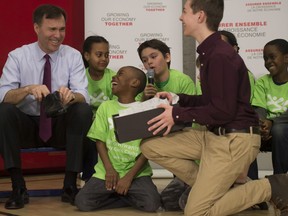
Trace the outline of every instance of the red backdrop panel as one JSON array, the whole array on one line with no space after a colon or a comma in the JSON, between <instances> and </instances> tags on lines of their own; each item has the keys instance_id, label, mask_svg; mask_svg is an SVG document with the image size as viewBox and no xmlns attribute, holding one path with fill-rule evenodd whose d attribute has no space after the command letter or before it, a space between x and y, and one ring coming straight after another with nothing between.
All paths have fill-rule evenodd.
<instances>
[{"instance_id":1,"label":"red backdrop panel","mask_svg":"<svg viewBox=\"0 0 288 216\"><path fill-rule=\"evenodd\" d=\"M33 12L36 7L42 4L55 4L65 9L67 16L66 35L64 43L69 45L77 49L81 52L83 40L84 40L84 0L6 0L0 0L0 7L1 11L0 16L0 24L1 28L0 35L0 75L2 74L2 70L8 56L9 52L20 46L36 41L37 38L33 28ZM64 170L65 164L65 152L56 152L33 152L21 154L22 160L22 166L24 173L38 171L44 172L49 171ZM2 176L4 167L2 159L0 157L0 172Z\"/></svg>"},{"instance_id":2,"label":"red backdrop panel","mask_svg":"<svg viewBox=\"0 0 288 216\"><path fill-rule=\"evenodd\" d=\"M20 46L36 41L37 39L36 35L33 29L33 19L32 17L34 9L38 6L42 4L53 4L57 5L61 7L66 11L67 15L67 24L66 37L64 43L69 45L81 51L82 45L84 38L84 0L20 0L0 0L0 7L1 11L0 16L0 24L1 28L0 35L0 75L2 74L2 70L7 58L8 53L14 49Z\"/></svg>"}]
</instances>

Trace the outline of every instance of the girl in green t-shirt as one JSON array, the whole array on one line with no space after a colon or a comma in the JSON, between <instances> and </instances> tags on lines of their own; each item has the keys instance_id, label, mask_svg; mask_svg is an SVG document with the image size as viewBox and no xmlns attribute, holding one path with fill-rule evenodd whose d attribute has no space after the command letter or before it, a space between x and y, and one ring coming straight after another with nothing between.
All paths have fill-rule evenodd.
<instances>
[{"instance_id":1,"label":"girl in green t-shirt","mask_svg":"<svg viewBox=\"0 0 288 216\"><path fill-rule=\"evenodd\" d=\"M111 83L112 77L117 73L106 67L109 65L109 43L104 37L100 36L90 36L85 39L83 46L83 58L86 69L86 74L88 82L88 91L90 99L90 105L92 109L93 113L93 118L94 120L96 111L102 102L109 100L113 98L111 87ZM97 162L98 158L98 154L94 143L88 143L94 147L94 151L90 151L86 153L83 164L84 166L82 175L82 179L86 181L91 177L94 172L94 166Z\"/></svg>"},{"instance_id":2,"label":"girl in green t-shirt","mask_svg":"<svg viewBox=\"0 0 288 216\"><path fill-rule=\"evenodd\" d=\"M95 113L98 108L102 102L109 100L113 98L111 87L111 81L113 76L117 73L107 67L109 63L109 43L104 37L100 36L90 36L85 39L83 46L83 57L86 68L86 73L88 81L88 91L90 98L90 104L92 108L94 116L95 118Z\"/></svg>"}]
</instances>

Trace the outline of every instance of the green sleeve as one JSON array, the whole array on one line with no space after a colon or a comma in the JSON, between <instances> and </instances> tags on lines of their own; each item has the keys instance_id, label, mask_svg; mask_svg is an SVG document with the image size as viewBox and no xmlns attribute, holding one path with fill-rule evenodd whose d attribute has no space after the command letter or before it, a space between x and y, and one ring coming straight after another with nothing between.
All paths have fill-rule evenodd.
<instances>
[{"instance_id":1,"label":"green sleeve","mask_svg":"<svg viewBox=\"0 0 288 216\"><path fill-rule=\"evenodd\" d=\"M197 79L196 82L196 94L198 95L202 95L202 93L201 84L199 79Z\"/></svg>"},{"instance_id":2,"label":"green sleeve","mask_svg":"<svg viewBox=\"0 0 288 216\"><path fill-rule=\"evenodd\" d=\"M252 72L248 71L248 75L250 83L251 88L251 92L250 101L251 102L253 98L253 96L255 85L255 78Z\"/></svg>"},{"instance_id":3,"label":"green sleeve","mask_svg":"<svg viewBox=\"0 0 288 216\"><path fill-rule=\"evenodd\" d=\"M196 89L195 85L193 81L189 76L188 78L183 80L183 83L181 91L184 94L191 95L195 95L196 93Z\"/></svg>"},{"instance_id":4,"label":"green sleeve","mask_svg":"<svg viewBox=\"0 0 288 216\"><path fill-rule=\"evenodd\" d=\"M96 117L93 122L88 132L87 137L94 141L99 140L103 141L101 142L106 142L109 127L108 122L107 112L105 107L105 103L102 103L96 112Z\"/></svg>"},{"instance_id":5,"label":"green sleeve","mask_svg":"<svg viewBox=\"0 0 288 216\"><path fill-rule=\"evenodd\" d=\"M256 82L254 89L252 101L252 105L257 107L261 107L265 109L267 109L266 103L267 105L266 98L265 82L263 78L259 78Z\"/></svg>"}]
</instances>

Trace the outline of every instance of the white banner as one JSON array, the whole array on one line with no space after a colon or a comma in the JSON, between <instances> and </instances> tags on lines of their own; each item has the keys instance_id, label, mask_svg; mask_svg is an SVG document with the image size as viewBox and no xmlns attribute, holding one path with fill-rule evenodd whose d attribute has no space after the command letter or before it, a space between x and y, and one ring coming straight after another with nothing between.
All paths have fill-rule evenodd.
<instances>
[{"instance_id":1,"label":"white banner","mask_svg":"<svg viewBox=\"0 0 288 216\"><path fill-rule=\"evenodd\" d=\"M222 30L226 30L232 32L237 38L240 49L239 53L245 62L248 68L257 78L265 74L269 73L264 66L263 53L264 44L274 39L281 38L287 40L288 38L288 23L287 25L288 15L287 11L288 7L288 1L286 0L279 1L263 0L225 0L225 5L224 16L219 29Z\"/></svg>"},{"instance_id":2,"label":"white banner","mask_svg":"<svg viewBox=\"0 0 288 216\"><path fill-rule=\"evenodd\" d=\"M176 0L143 0L139 1L135 0L85 0L85 37L93 35L100 35L106 38L110 44L110 63L108 67L116 71L121 67L126 65L130 65L138 67L144 70L143 65L138 56L137 49L142 42L155 38L163 41L170 47L172 56L171 67L172 68L182 71L183 67L182 29L182 25L179 20L182 10L182 1Z\"/></svg>"}]
</instances>

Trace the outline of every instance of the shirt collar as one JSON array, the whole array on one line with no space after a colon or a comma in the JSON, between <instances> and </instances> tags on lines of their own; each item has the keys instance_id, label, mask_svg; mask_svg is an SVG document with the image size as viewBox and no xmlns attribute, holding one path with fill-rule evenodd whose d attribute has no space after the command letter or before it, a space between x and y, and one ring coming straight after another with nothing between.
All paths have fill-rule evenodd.
<instances>
[{"instance_id":1,"label":"shirt collar","mask_svg":"<svg viewBox=\"0 0 288 216\"><path fill-rule=\"evenodd\" d=\"M134 106L138 104L140 104L140 102L138 101L132 102L128 104L126 104L120 103L118 100L118 104L123 107L129 108Z\"/></svg>"},{"instance_id":2,"label":"shirt collar","mask_svg":"<svg viewBox=\"0 0 288 216\"><path fill-rule=\"evenodd\" d=\"M214 47L214 43L215 45L216 41L221 40L221 36L219 32L214 32L214 33L207 37L197 48L197 53L201 55L205 55L210 49L211 51L211 47Z\"/></svg>"},{"instance_id":3,"label":"shirt collar","mask_svg":"<svg viewBox=\"0 0 288 216\"><path fill-rule=\"evenodd\" d=\"M46 54L47 53L43 52L39 46L38 42L35 42L35 47L36 53L35 51L36 55L36 59L38 59L38 61L41 61L44 57ZM49 53L50 59L51 57L52 62L56 62L57 57L59 53L59 51L61 47L60 45L60 48L56 51L52 53Z\"/></svg>"}]
</instances>

